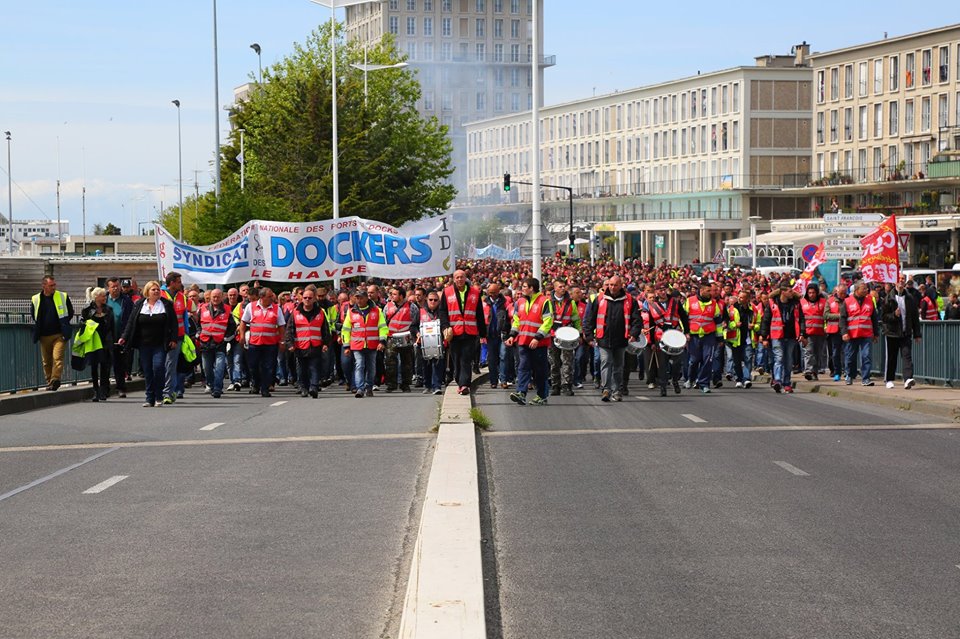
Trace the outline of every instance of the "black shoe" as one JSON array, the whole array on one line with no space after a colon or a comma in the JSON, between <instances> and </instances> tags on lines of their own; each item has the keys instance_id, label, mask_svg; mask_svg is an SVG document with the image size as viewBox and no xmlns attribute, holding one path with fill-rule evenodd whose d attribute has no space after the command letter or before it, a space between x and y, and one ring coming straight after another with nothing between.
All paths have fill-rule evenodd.
<instances>
[{"instance_id":1,"label":"black shoe","mask_svg":"<svg viewBox=\"0 0 960 639\"><path fill-rule=\"evenodd\" d=\"M308 397L309 393L307 388L301 388L299 392L300 396L304 398Z\"/></svg>"},{"instance_id":2,"label":"black shoe","mask_svg":"<svg viewBox=\"0 0 960 639\"><path fill-rule=\"evenodd\" d=\"M386 387L385 392L390 393L392 393L396 391L398 389L395 387L388 387L390 386Z\"/></svg>"},{"instance_id":3,"label":"black shoe","mask_svg":"<svg viewBox=\"0 0 960 639\"><path fill-rule=\"evenodd\" d=\"M99 402L100 400L98 395L94 395L91 401L94 402Z\"/></svg>"},{"instance_id":4,"label":"black shoe","mask_svg":"<svg viewBox=\"0 0 960 639\"><path fill-rule=\"evenodd\" d=\"M221 393L217 392L213 392L212 395L213 398L218 399L221 397Z\"/></svg>"},{"instance_id":5,"label":"black shoe","mask_svg":"<svg viewBox=\"0 0 960 639\"><path fill-rule=\"evenodd\" d=\"M104 392L99 394L100 401L107 401L108 396L107 393Z\"/></svg>"},{"instance_id":6,"label":"black shoe","mask_svg":"<svg viewBox=\"0 0 960 639\"><path fill-rule=\"evenodd\" d=\"M315 399L318 398L318 391L317 389L313 389L309 391L309 396Z\"/></svg>"},{"instance_id":7,"label":"black shoe","mask_svg":"<svg viewBox=\"0 0 960 639\"><path fill-rule=\"evenodd\" d=\"M401 386L400 390L404 393L410 393L411 391L411 387L409 386Z\"/></svg>"},{"instance_id":8,"label":"black shoe","mask_svg":"<svg viewBox=\"0 0 960 639\"><path fill-rule=\"evenodd\" d=\"M667 395L667 390L665 386L661 386L660 389L660 397L666 397Z\"/></svg>"},{"instance_id":9,"label":"black shoe","mask_svg":"<svg viewBox=\"0 0 960 639\"><path fill-rule=\"evenodd\" d=\"M248 393L249 394L254 395L259 394L259 390L254 388L249 388Z\"/></svg>"},{"instance_id":10,"label":"black shoe","mask_svg":"<svg viewBox=\"0 0 960 639\"><path fill-rule=\"evenodd\" d=\"M713 388L718 389L723 387L723 385L722 381L717 381L713 383Z\"/></svg>"},{"instance_id":11,"label":"black shoe","mask_svg":"<svg viewBox=\"0 0 960 639\"><path fill-rule=\"evenodd\" d=\"M570 388L566 388L566 389L562 391L562 394L566 396L573 396L575 395L574 391Z\"/></svg>"},{"instance_id":12,"label":"black shoe","mask_svg":"<svg viewBox=\"0 0 960 639\"><path fill-rule=\"evenodd\" d=\"M355 395L356 398L363 398L365 395L366 394L362 391L360 391L358 390Z\"/></svg>"},{"instance_id":13,"label":"black shoe","mask_svg":"<svg viewBox=\"0 0 960 639\"><path fill-rule=\"evenodd\" d=\"M54 391L58 390L61 385L61 384L60 380L53 380L50 385L50 391Z\"/></svg>"},{"instance_id":14,"label":"black shoe","mask_svg":"<svg viewBox=\"0 0 960 639\"><path fill-rule=\"evenodd\" d=\"M628 388L624 387L619 391L619 396L629 396L630 392L629 394Z\"/></svg>"},{"instance_id":15,"label":"black shoe","mask_svg":"<svg viewBox=\"0 0 960 639\"><path fill-rule=\"evenodd\" d=\"M675 394L680 394L681 392L681 387L679 383L680 382L673 382L673 387Z\"/></svg>"},{"instance_id":16,"label":"black shoe","mask_svg":"<svg viewBox=\"0 0 960 639\"><path fill-rule=\"evenodd\" d=\"M373 397L374 395L374 393L372 389L368 389L364 392L364 396L367 397Z\"/></svg>"},{"instance_id":17,"label":"black shoe","mask_svg":"<svg viewBox=\"0 0 960 639\"><path fill-rule=\"evenodd\" d=\"M265 398L269 398L272 396L270 392L269 391L265 391L261 393L261 397Z\"/></svg>"}]
</instances>

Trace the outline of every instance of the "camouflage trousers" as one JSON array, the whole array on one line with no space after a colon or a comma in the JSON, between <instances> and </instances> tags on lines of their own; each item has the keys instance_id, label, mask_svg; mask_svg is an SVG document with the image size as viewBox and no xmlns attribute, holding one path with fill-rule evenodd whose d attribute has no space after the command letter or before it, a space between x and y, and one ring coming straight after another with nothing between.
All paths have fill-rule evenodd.
<instances>
[{"instance_id":1,"label":"camouflage trousers","mask_svg":"<svg viewBox=\"0 0 960 639\"><path fill-rule=\"evenodd\" d=\"M548 350L548 355L550 367L550 382L552 393L562 388L572 389L573 385L573 372L574 350L562 350L551 344Z\"/></svg>"}]
</instances>

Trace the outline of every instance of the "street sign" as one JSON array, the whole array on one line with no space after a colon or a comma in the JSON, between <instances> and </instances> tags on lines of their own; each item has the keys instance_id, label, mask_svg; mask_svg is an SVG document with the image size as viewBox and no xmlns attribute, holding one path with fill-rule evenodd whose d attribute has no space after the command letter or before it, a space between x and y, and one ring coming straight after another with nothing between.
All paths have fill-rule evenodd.
<instances>
[{"instance_id":1,"label":"street sign","mask_svg":"<svg viewBox=\"0 0 960 639\"><path fill-rule=\"evenodd\" d=\"M655 249L661 249L665 248L665 236L661 235L655 235Z\"/></svg>"},{"instance_id":2,"label":"street sign","mask_svg":"<svg viewBox=\"0 0 960 639\"><path fill-rule=\"evenodd\" d=\"M861 248L860 239L854 238L828 238L824 240L825 248L853 248L851 249Z\"/></svg>"},{"instance_id":3,"label":"street sign","mask_svg":"<svg viewBox=\"0 0 960 639\"><path fill-rule=\"evenodd\" d=\"M826 235L866 235L874 231L876 227L864 226L823 226L823 233Z\"/></svg>"},{"instance_id":4,"label":"street sign","mask_svg":"<svg viewBox=\"0 0 960 639\"><path fill-rule=\"evenodd\" d=\"M825 250L825 257L829 260L859 260L863 254L863 250L853 250L837 249L829 250Z\"/></svg>"},{"instance_id":5,"label":"street sign","mask_svg":"<svg viewBox=\"0 0 960 639\"><path fill-rule=\"evenodd\" d=\"M839 214L825 214L823 217L824 222L828 224L839 223L855 223L882 222L886 217L882 214L849 214L841 213Z\"/></svg>"},{"instance_id":6,"label":"street sign","mask_svg":"<svg viewBox=\"0 0 960 639\"><path fill-rule=\"evenodd\" d=\"M813 244L809 244L804 246L801 252L801 255L805 261L809 262L812 261L819 247Z\"/></svg>"},{"instance_id":7,"label":"street sign","mask_svg":"<svg viewBox=\"0 0 960 639\"><path fill-rule=\"evenodd\" d=\"M901 251L907 251L910 237L910 233L904 232L898 232L898 238L899 244Z\"/></svg>"}]
</instances>

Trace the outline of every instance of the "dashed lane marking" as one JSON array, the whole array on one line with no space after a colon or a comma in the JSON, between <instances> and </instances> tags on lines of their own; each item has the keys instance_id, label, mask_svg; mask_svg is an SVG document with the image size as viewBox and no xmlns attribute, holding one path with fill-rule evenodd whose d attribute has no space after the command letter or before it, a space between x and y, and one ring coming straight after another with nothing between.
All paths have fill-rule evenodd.
<instances>
[{"instance_id":1,"label":"dashed lane marking","mask_svg":"<svg viewBox=\"0 0 960 639\"><path fill-rule=\"evenodd\" d=\"M287 403L287 400L281 400L270 404L270 407L277 407Z\"/></svg>"},{"instance_id":2,"label":"dashed lane marking","mask_svg":"<svg viewBox=\"0 0 960 639\"><path fill-rule=\"evenodd\" d=\"M29 489L44 483L82 466L119 449L119 446L109 446L107 450L102 451L77 463L54 472L44 477L38 479L25 485L0 495L0 501L5 500Z\"/></svg>"},{"instance_id":3,"label":"dashed lane marking","mask_svg":"<svg viewBox=\"0 0 960 639\"><path fill-rule=\"evenodd\" d=\"M86 490L81 494L98 494L129 477L126 475L117 475L97 484Z\"/></svg>"},{"instance_id":4,"label":"dashed lane marking","mask_svg":"<svg viewBox=\"0 0 960 639\"><path fill-rule=\"evenodd\" d=\"M705 426L634 428L614 428L546 430L486 431L482 433L483 437L566 436L634 434L669 434L779 432L855 431L919 431L960 430L960 424L950 423L940 423L936 424L900 425L806 425L784 426Z\"/></svg>"},{"instance_id":5,"label":"dashed lane marking","mask_svg":"<svg viewBox=\"0 0 960 639\"><path fill-rule=\"evenodd\" d=\"M224 423L216 422L212 423L200 428L199 430L204 431L210 431L214 430L220 426L224 425Z\"/></svg>"},{"instance_id":6,"label":"dashed lane marking","mask_svg":"<svg viewBox=\"0 0 960 639\"><path fill-rule=\"evenodd\" d=\"M707 421L693 414L682 414L682 416L692 422L697 423L706 423Z\"/></svg>"},{"instance_id":7,"label":"dashed lane marking","mask_svg":"<svg viewBox=\"0 0 960 639\"><path fill-rule=\"evenodd\" d=\"M808 476L810 474L784 461L774 461L773 463L778 466L794 475L799 476Z\"/></svg>"}]
</instances>

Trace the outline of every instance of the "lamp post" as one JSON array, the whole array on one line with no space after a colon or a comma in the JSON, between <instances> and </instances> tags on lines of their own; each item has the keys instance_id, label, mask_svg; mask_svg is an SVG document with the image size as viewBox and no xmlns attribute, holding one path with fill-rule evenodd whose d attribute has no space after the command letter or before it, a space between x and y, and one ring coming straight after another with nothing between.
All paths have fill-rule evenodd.
<instances>
[{"instance_id":1,"label":"lamp post","mask_svg":"<svg viewBox=\"0 0 960 639\"><path fill-rule=\"evenodd\" d=\"M752 268L755 271L757 267L756 232L756 223L762 219L760 216L750 216L749 219L750 223Z\"/></svg>"},{"instance_id":2,"label":"lamp post","mask_svg":"<svg viewBox=\"0 0 960 639\"><path fill-rule=\"evenodd\" d=\"M370 71L374 71L386 69L398 69L408 66L408 62L400 62L393 64L369 64L367 61L367 48L364 46L364 62L361 64L357 63L351 64L352 67L363 71L364 75L364 107L367 107L368 90L367 73Z\"/></svg>"},{"instance_id":3,"label":"lamp post","mask_svg":"<svg viewBox=\"0 0 960 639\"><path fill-rule=\"evenodd\" d=\"M261 47L258 43L254 43L249 46L256 54L258 57L259 82L262 84L262 68L261 51Z\"/></svg>"},{"instance_id":4,"label":"lamp post","mask_svg":"<svg viewBox=\"0 0 960 639\"><path fill-rule=\"evenodd\" d=\"M179 241L183 242L183 200L182 177L182 149L180 103L179 99L175 99L171 102L177 107L178 139L178 175L179 197Z\"/></svg>"},{"instance_id":5,"label":"lamp post","mask_svg":"<svg viewBox=\"0 0 960 639\"><path fill-rule=\"evenodd\" d=\"M244 143L244 137L245 129L239 127L238 131L240 135L240 150L239 161L241 170L240 183L241 190L243 193L245 186L245 166Z\"/></svg>"},{"instance_id":6,"label":"lamp post","mask_svg":"<svg viewBox=\"0 0 960 639\"><path fill-rule=\"evenodd\" d=\"M539 10L540 0L533 0L532 5L533 10L532 23L532 57L531 62L532 84L532 107L531 112L532 146L531 150L533 175L532 182L532 232L531 236L533 243L532 261L533 277L542 281L541 207L540 183L541 179L540 169L539 95L540 91L539 62L540 47L539 20Z\"/></svg>"},{"instance_id":7,"label":"lamp post","mask_svg":"<svg viewBox=\"0 0 960 639\"><path fill-rule=\"evenodd\" d=\"M13 231L12 202L12 186L11 163L11 131L5 131L5 133L7 144L8 165L7 169L8 181L8 219L9 245L10 255L13 256L13 242L14 244Z\"/></svg>"},{"instance_id":8,"label":"lamp post","mask_svg":"<svg viewBox=\"0 0 960 639\"><path fill-rule=\"evenodd\" d=\"M215 207L218 206L221 188L221 160L219 120L219 113L220 109L219 102L218 69L217 21L217 9L216 0L213 0L213 38L214 60L214 81L215 123Z\"/></svg>"}]
</instances>

